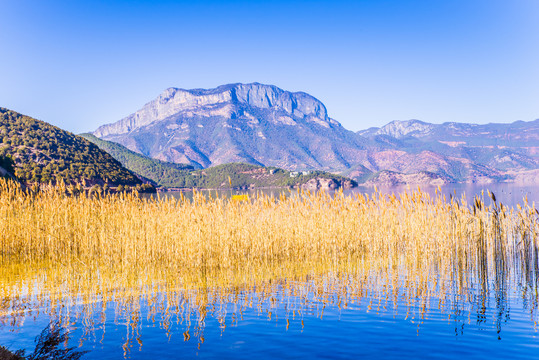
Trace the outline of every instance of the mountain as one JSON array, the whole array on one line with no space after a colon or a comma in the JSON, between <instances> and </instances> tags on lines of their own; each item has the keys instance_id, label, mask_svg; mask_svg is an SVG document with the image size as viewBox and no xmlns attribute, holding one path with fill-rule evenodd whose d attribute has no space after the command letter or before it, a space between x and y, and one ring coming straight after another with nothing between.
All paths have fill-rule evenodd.
<instances>
[{"instance_id":1,"label":"mountain","mask_svg":"<svg viewBox=\"0 0 539 360\"><path fill-rule=\"evenodd\" d=\"M413 138L425 141L439 141L443 143L459 142L463 142L469 145L496 145L515 146L522 147L522 142L537 145L539 142L539 119L530 122L520 121L508 123L471 124L467 123L448 122L441 124L432 124L417 120L398 121L393 121L386 125L380 128L372 128L357 132L362 136L370 138L382 135L386 135L398 139L408 139ZM462 144L449 144L452 146L457 146Z\"/></svg>"},{"instance_id":2,"label":"mountain","mask_svg":"<svg viewBox=\"0 0 539 360\"><path fill-rule=\"evenodd\" d=\"M351 177L361 182L425 182L429 183L509 181L534 178L529 175L518 177L520 173L539 168L539 120L528 122L518 121L511 124L488 124L484 125L456 123L433 124L418 120L394 121L380 128L372 128L355 133L344 128L335 120L330 118L324 105L314 97L302 92L288 92L272 85L252 84L230 84L211 89L199 89L189 90L170 88L136 112L115 123L101 126L93 134L100 138L118 143L137 153L163 161L189 164L203 168L233 162L244 162L259 165L280 167L289 170L325 170Z\"/></svg>"},{"instance_id":3,"label":"mountain","mask_svg":"<svg viewBox=\"0 0 539 360\"><path fill-rule=\"evenodd\" d=\"M94 184L127 185L138 185L142 182L132 173L126 169L110 155L85 139L44 122L4 108L0 108L0 167L8 172L12 172L18 179L27 184L34 184L64 181L69 184L77 184L86 182L90 185Z\"/></svg>"},{"instance_id":4,"label":"mountain","mask_svg":"<svg viewBox=\"0 0 539 360\"><path fill-rule=\"evenodd\" d=\"M325 107L319 100L303 92L291 93L273 86L255 83L251 84L231 84L208 90L201 89L187 90L172 88L166 90L155 100L145 105L142 109L115 123L99 127L93 134L97 137L119 143L131 150L156 159L178 163L186 163L202 167L234 162L245 162L260 165L275 166L292 170L333 170L344 171L367 159L366 145L368 141L345 129L336 121L329 117Z\"/></svg>"},{"instance_id":5,"label":"mountain","mask_svg":"<svg viewBox=\"0 0 539 360\"><path fill-rule=\"evenodd\" d=\"M363 131L358 132L361 136L372 137L379 135L386 135L393 138L400 139L407 136L413 136L420 137L421 135L430 133L435 125L431 124L418 120L410 120L406 121L394 121L388 124L381 128L374 127Z\"/></svg>"}]
</instances>

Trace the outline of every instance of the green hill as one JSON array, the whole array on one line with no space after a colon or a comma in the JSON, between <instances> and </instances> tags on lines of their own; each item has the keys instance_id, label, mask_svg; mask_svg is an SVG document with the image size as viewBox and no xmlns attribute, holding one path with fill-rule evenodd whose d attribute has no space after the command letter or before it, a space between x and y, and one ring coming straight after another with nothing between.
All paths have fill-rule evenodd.
<instances>
[{"instance_id":1,"label":"green hill","mask_svg":"<svg viewBox=\"0 0 539 360\"><path fill-rule=\"evenodd\" d=\"M274 167L266 167L243 163L230 163L191 172L186 176L177 180L178 187L211 189L244 188L285 187L298 187L305 186L310 182L311 187L325 187L321 184L325 180L334 184L335 188L342 187L356 187L357 183L351 179L321 171L299 172L292 172Z\"/></svg>"},{"instance_id":2,"label":"green hill","mask_svg":"<svg viewBox=\"0 0 539 360\"><path fill-rule=\"evenodd\" d=\"M159 186L166 187L182 187L185 182L183 179L189 176L189 173L195 168L191 165L177 164L150 158L132 151L121 145L116 143L100 139L91 134L86 133L80 135L111 155L125 167L140 176L151 181Z\"/></svg>"},{"instance_id":3,"label":"green hill","mask_svg":"<svg viewBox=\"0 0 539 360\"><path fill-rule=\"evenodd\" d=\"M15 176L25 184L56 183L62 180L68 184L86 183L90 185L96 184L123 185L141 185L141 180L123 166L110 155L95 145L83 138L46 123L4 108L0 108L0 167L5 168L11 166Z\"/></svg>"}]
</instances>

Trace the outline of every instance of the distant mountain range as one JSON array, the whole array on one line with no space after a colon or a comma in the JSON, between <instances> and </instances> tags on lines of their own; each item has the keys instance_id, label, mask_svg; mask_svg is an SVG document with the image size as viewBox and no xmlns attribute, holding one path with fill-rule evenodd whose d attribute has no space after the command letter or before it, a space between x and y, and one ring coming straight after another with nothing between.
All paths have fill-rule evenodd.
<instances>
[{"instance_id":1,"label":"distant mountain range","mask_svg":"<svg viewBox=\"0 0 539 360\"><path fill-rule=\"evenodd\" d=\"M466 181L470 182L487 181L502 181L523 180L522 174L539 169L539 120L529 122L519 121L507 124L488 124L482 125L450 122L442 124L432 124L416 120L394 121L380 128L372 128L358 132L359 135L380 143L385 143L394 148L404 152L394 158L389 170L393 170L408 174L418 172L415 170L426 170L442 176L447 176L449 181ZM418 160L412 171L407 159L411 156ZM398 161L401 156L406 161Z\"/></svg>"},{"instance_id":2,"label":"distant mountain range","mask_svg":"<svg viewBox=\"0 0 539 360\"><path fill-rule=\"evenodd\" d=\"M190 164L196 167L206 167L233 162L245 162L258 165L275 166L290 170L325 170L349 176L361 182L394 184L399 183L493 182L498 181L535 181L535 173L539 167L539 120L528 122L519 121L509 124L489 124L483 125L459 123L431 124L417 120L394 121L380 128L372 128L355 133L346 129L329 116L324 104L312 96L302 92L292 93L273 86L255 83L226 85L213 89L199 89L189 90L170 88L136 112L115 123L101 126L93 134L100 138L121 144L133 151L152 158L170 162Z\"/></svg>"}]
</instances>

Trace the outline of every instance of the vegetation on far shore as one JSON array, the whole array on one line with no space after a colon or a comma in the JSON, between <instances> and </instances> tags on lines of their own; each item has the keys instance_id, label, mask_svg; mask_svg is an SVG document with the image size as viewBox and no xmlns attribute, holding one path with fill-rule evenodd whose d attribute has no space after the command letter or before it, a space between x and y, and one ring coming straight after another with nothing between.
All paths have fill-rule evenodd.
<instances>
[{"instance_id":1,"label":"vegetation on far shore","mask_svg":"<svg viewBox=\"0 0 539 360\"><path fill-rule=\"evenodd\" d=\"M302 185L313 179L330 179L343 184L348 181L351 187L358 186L356 182L342 176L320 171L292 172L275 167L266 167L243 163L230 163L199 170L192 171L186 176L178 181L180 187L209 189L230 188L260 188L269 187L278 188L297 187Z\"/></svg>"}]
</instances>

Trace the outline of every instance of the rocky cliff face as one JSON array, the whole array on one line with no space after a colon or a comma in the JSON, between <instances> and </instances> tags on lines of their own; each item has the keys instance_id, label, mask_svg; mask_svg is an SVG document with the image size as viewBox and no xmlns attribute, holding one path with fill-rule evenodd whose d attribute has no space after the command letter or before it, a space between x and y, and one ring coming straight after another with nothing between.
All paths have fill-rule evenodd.
<instances>
[{"instance_id":1,"label":"rocky cliff face","mask_svg":"<svg viewBox=\"0 0 539 360\"><path fill-rule=\"evenodd\" d=\"M204 117L219 116L232 118L244 116L248 118L254 115L244 112L244 108L250 108L274 111L280 113L273 121L289 125L295 125L295 120L305 120L317 123L325 127L338 126L338 122L329 118L325 107L320 101L305 93L290 93L274 86L255 84L231 84L208 90L203 89L187 90L175 88L170 88L166 90L156 99L145 105L142 109L115 123L101 126L93 134L102 138L125 134L153 123L164 120L171 116L181 114L187 117L200 116Z\"/></svg>"}]
</instances>

